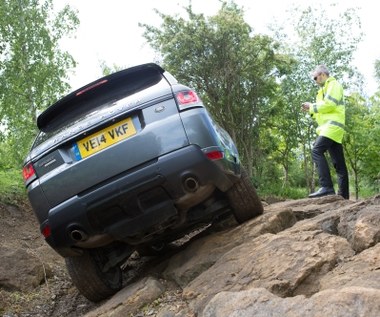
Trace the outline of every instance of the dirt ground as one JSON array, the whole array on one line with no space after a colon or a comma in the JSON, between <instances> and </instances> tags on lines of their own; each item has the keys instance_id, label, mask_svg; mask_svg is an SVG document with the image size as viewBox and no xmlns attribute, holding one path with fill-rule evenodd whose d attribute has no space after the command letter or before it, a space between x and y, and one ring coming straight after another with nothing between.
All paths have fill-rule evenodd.
<instances>
[{"instance_id":1,"label":"dirt ground","mask_svg":"<svg viewBox=\"0 0 380 317\"><path fill-rule=\"evenodd\" d=\"M51 269L52 275L43 281L41 285L28 292L6 290L0 287L0 317L27 317L31 316L40 317L72 317L81 316L103 304L91 302L81 295L71 281L66 270L64 259L48 246L39 231L39 225L29 204L23 200L12 205L0 203L0 223L1 245L17 249L23 249L37 256L43 264ZM158 257L140 257L135 251L124 266L123 283L126 285L149 273L154 275L155 268L162 259ZM167 281L162 281L165 285L167 290L160 300L164 306L167 298L168 306L174 305L180 306L182 301L176 285L169 285ZM179 244L186 243L192 236L187 236ZM144 313L136 312L136 316L145 316ZM152 311L148 311L146 315L152 315ZM27 263L20 263L20 265L27 265Z\"/></svg>"},{"instance_id":2,"label":"dirt ground","mask_svg":"<svg viewBox=\"0 0 380 317\"><path fill-rule=\"evenodd\" d=\"M72 284L65 268L64 260L48 246L42 237L39 231L39 226L35 217L29 205L26 202L20 201L13 205L3 204L0 203L0 223L1 245L17 249L24 249L38 256L44 264L50 267L52 271L52 277L46 280L34 290L28 292L12 291L8 291L0 288L0 316L6 317L25 316L80 316L97 306L92 303L78 293L76 289Z\"/></svg>"}]
</instances>

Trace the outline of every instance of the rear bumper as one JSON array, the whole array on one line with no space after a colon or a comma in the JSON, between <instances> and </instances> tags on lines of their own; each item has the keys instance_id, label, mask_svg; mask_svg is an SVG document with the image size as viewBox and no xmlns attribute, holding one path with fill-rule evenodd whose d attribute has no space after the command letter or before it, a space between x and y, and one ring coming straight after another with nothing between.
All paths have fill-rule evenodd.
<instances>
[{"instance_id":1,"label":"rear bumper","mask_svg":"<svg viewBox=\"0 0 380 317\"><path fill-rule=\"evenodd\" d=\"M75 249L79 247L98 247L116 240L134 244L145 242L155 238L165 230L178 226L187 209L200 203L217 188L223 192L232 187L234 172L225 170L227 165L222 161L209 161L198 146L192 145L170 153L133 170L126 172L70 198L50 210L47 219L41 224L41 228L48 223L52 233L46 240L55 250L63 256L71 256L76 254ZM192 187L185 186L185 181L190 179Z\"/></svg>"}]
</instances>

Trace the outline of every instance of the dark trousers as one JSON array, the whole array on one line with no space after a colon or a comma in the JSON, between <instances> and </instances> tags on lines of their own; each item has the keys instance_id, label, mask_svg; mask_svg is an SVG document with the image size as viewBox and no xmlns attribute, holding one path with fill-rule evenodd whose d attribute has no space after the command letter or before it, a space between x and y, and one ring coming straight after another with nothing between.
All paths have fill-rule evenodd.
<instances>
[{"instance_id":1,"label":"dark trousers","mask_svg":"<svg viewBox=\"0 0 380 317\"><path fill-rule=\"evenodd\" d=\"M337 174L338 178L338 195L341 195L344 199L349 199L349 184L347 167L346 166L342 144L340 144L326 137L318 136L313 146L312 153L312 158L317 167L319 176L319 183L321 187L328 187L333 188L333 185L329 168L328 163L325 156L325 152L328 151Z\"/></svg>"}]
</instances>

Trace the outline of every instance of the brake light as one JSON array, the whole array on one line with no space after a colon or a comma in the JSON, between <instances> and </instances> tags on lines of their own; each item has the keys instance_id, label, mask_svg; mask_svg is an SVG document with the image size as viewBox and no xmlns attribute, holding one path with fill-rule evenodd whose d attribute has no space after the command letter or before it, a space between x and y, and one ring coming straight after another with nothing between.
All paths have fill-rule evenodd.
<instances>
[{"instance_id":1,"label":"brake light","mask_svg":"<svg viewBox=\"0 0 380 317\"><path fill-rule=\"evenodd\" d=\"M179 92L176 94L176 98L178 102L180 110L184 110L183 109L200 102L200 99L194 91L190 90L186 91L183 91Z\"/></svg>"},{"instance_id":2,"label":"brake light","mask_svg":"<svg viewBox=\"0 0 380 317\"><path fill-rule=\"evenodd\" d=\"M25 182L29 181L31 178L36 176L35 171L32 164L30 163L23 167L23 172L22 170L23 176L23 178Z\"/></svg>"},{"instance_id":3,"label":"brake light","mask_svg":"<svg viewBox=\"0 0 380 317\"><path fill-rule=\"evenodd\" d=\"M214 151L206 153L207 158L211 160L216 160L223 159L224 157L224 152L220 151Z\"/></svg>"},{"instance_id":4,"label":"brake light","mask_svg":"<svg viewBox=\"0 0 380 317\"><path fill-rule=\"evenodd\" d=\"M82 90L76 93L76 96L78 96L86 92L103 84L108 82L109 81L105 79L103 80L102 80Z\"/></svg>"},{"instance_id":5,"label":"brake light","mask_svg":"<svg viewBox=\"0 0 380 317\"><path fill-rule=\"evenodd\" d=\"M42 229L41 232L45 238L48 238L51 234L51 229L50 225L46 224Z\"/></svg>"}]
</instances>

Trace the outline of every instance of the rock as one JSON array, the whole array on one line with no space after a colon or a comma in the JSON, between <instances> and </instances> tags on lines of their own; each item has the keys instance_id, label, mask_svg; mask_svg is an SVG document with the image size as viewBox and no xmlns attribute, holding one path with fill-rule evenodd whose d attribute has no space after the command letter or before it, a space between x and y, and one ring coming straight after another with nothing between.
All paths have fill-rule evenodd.
<instances>
[{"instance_id":1,"label":"rock","mask_svg":"<svg viewBox=\"0 0 380 317\"><path fill-rule=\"evenodd\" d=\"M47 263L43 263L37 255L36 253L31 250L23 249L16 249L5 246L0 246L0 256L1 260L0 273L0 288L17 291L25 291L32 290L52 276L50 267Z\"/></svg>"},{"instance_id":2,"label":"rock","mask_svg":"<svg viewBox=\"0 0 380 317\"><path fill-rule=\"evenodd\" d=\"M154 257L141 257L137 254L127 262L125 275L130 276L128 285L107 301L95 305L84 299L73 286L65 273L64 262L55 252L48 252L46 244L35 243L35 233L22 222L25 214L0 207L2 229L14 228L10 232L12 239L4 239L0 252L2 264L0 268L0 284L3 290L12 288L19 277L24 279L17 282L19 288L28 286L31 292L40 294L33 309L28 308L16 310L14 305L8 304L3 310L6 315L13 316L60 317L71 316L104 317L108 316L159 317L219 317L250 316L318 317L323 316L378 317L380 309L380 195L370 199L358 201L348 200L333 195L314 199L288 200L264 205L264 214L252 220L240 225L232 221L195 231L186 238L175 241L176 248L165 255ZM49 291L35 284L41 283L41 273L33 273L32 267L27 267L25 263L39 264L41 270L41 255L55 270L54 279L49 278ZM4 279L5 274L11 273L14 266L13 274ZM35 277L34 283L27 279L31 276ZM30 298L26 291L26 299Z\"/></svg>"},{"instance_id":3,"label":"rock","mask_svg":"<svg viewBox=\"0 0 380 317\"><path fill-rule=\"evenodd\" d=\"M380 244L376 244L375 246L370 248L351 258L347 261L341 263L335 268L329 272L321 279L320 286L321 290L340 288L350 286L356 286L376 288L380 289Z\"/></svg>"},{"instance_id":4,"label":"rock","mask_svg":"<svg viewBox=\"0 0 380 317\"><path fill-rule=\"evenodd\" d=\"M99 308L85 315L85 317L106 317L110 316L117 317L121 317L128 316L133 313L139 308L153 301L163 293L165 287L160 282L155 279L148 277L126 287L120 291Z\"/></svg>"},{"instance_id":5,"label":"rock","mask_svg":"<svg viewBox=\"0 0 380 317\"><path fill-rule=\"evenodd\" d=\"M253 317L281 316L284 317L315 317L326 316L343 317L352 316L378 317L380 310L380 290L376 289L355 287L350 287L338 290L330 289L318 293L309 298L301 295L299 296L284 298L279 297L262 288L255 288L239 292L223 292L218 294L209 302L200 317Z\"/></svg>"},{"instance_id":6,"label":"rock","mask_svg":"<svg viewBox=\"0 0 380 317\"><path fill-rule=\"evenodd\" d=\"M353 214L357 216L354 220L350 217L347 217L341 220L342 224L339 226L342 228L346 227L349 228L349 233L347 234L347 238L351 243L354 250L360 252L374 245L380 241L380 218L379 216L380 210L379 206L368 206ZM352 219L352 224L350 225L346 223L350 221L346 218ZM346 233L342 232L342 237ZM348 211L345 215L349 215Z\"/></svg>"},{"instance_id":7,"label":"rock","mask_svg":"<svg viewBox=\"0 0 380 317\"><path fill-rule=\"evenodd\" d=\"M306 231L288 235L284 232L277 235L271 234L264 234L233 249L220 258L214 265L191 282L184 289L184 297L192 300L192 305L196 311L200 311L212 296L223 291L237 291L252 288L265 288L273 293L282 297L287 297L299 294L311 295L318 291L319 279L333 268L339 262L354 255L354 252L347 241L343 238L329 235L319 231Z\"/></svg>"},{"instance_id":8,"label":"rock","mask_svg":"<svg viewBox=\"0 0 380 317\"><path fill-rule=\"evenodd\" d=\"M175 280L179 285L183 287L210 267L224 254L235 247L250 241L256 237L268 232L273 233L280 232L290 227L296 223L294 215L290 209L279 210L271 213L266 213L262 216L230 230L214 234L195 241L186 249L180 253L172 257L167 268L164 272L165 277Z\"/></svg>"}]
</instances>

